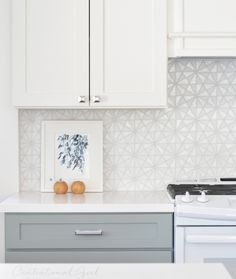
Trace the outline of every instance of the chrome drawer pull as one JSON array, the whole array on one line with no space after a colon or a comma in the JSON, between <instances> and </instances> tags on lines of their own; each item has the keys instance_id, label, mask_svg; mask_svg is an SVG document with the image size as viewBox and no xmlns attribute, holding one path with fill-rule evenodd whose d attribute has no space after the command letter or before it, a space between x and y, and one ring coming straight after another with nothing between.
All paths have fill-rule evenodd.
<instances>
[{"instance_id":1,"label":"chrome drawer pull","mask_svg":"<svg viewBox=\"0 0 236 279\"><path fill-rule=\"evenodd\" d=\"M103 231L102 233L102 230L76 230L75 233L75 235L102 235Z\"/></svg>"}]
</instances>

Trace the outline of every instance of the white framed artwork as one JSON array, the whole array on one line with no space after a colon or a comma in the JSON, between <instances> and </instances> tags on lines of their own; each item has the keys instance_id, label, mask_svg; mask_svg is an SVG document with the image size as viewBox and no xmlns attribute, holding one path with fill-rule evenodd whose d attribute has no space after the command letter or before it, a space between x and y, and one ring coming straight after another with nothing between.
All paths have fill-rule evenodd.
<instances>
[{"instance_id":1,"label":"white framed artwork","mask_svg":"<svg viewBox=\"0 0 236 279\"><path fill-rule=\"evenodd\" d=\"M53 186L56 181L62 180L67 182L70 190L70 186L73 181L83 181L86 186L86 192L103 192L103 121L42 121L41 156L41 192L53 192Z\"/></svg>"}]
</instances>

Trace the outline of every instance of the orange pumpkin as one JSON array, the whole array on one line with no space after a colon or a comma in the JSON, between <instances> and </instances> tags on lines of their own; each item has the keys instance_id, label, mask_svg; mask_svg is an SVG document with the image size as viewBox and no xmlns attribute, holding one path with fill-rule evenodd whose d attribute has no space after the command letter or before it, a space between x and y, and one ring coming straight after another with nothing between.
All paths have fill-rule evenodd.
<instances>
[{"instance_id":1,"label":"orange pumpkin","mask_svg":"<svg viewBox=\"0 0 236 279\"><path fill-rule=\"evenodd\" d=\"M71 188L71 192L75 194L83 194L85 191L85 186L84 182L80 181L76 181L72 183Z\"/></svg>"},{"instance_id":2,"label":"orange pumpkin","mask_svg":"<svg viewBox=\"0 0 236 279\"><path fill-rule=\"evenodd\" d=\"M57 194L66 194L68 190L68 186L66 182L64 181L60 181L62 180L58 181L54 184L54 192Z\"/></svg>"}]
</instances>

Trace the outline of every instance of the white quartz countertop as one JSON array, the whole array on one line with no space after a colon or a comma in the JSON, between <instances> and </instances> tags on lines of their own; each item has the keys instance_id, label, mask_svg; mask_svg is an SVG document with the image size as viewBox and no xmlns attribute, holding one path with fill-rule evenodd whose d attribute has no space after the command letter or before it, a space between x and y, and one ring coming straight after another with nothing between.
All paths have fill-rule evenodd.
<instances>
[{"instance_id":1,"label":"white quartz countertop","mask_svg":"<svg viewBox=\"0 0 236 279\"><path fill-rule=\"evenodd\" d=\"M6 198L10 196L8 195L1 195L0 198L0 203L6 199Z\"/></svg>"},{"instance_id":2,"label":"white quartz countertop","mask_svg":"<svg viewBox=\"0 0 236 279\"><path fill-rule=\"evenodd\" d=\"M174 205L169 198L166 191L157 191L155 192L114 192L92 193L86 193L82 195L76 195L69 193L65 195L57 195L53 193L27 192L21 192L9 197L0 204L0 212L56 212L66 213L71 212L115 212L119 213L126 212L174 212Z\"/></svg>"},{"instance_id":3,"label":"white quartz countertop","mask_svg":"<svg viewBox=\"0 0 236 279\"><path fill-rule=\"evenodd\" d=\"M212 278L217 279L230 279L230 276L222 264L217 264L144 264L37 264L30 265L24 264L0 264L0 277L3 279L35 279L33 278L42 279L116 279L139 279L143 278L154 279L160 278L161 279L200 279L208 279Z\"/></svg>"}]
</instances>

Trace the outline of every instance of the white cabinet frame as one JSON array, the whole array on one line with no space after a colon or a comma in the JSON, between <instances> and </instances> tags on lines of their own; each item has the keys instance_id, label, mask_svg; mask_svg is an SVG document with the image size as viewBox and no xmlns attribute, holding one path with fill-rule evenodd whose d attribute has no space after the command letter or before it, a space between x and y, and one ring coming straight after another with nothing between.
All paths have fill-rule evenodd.
<instances>
[{"instance_id":1,"label":"white cabinet frame","mask_svg":"<svg viewBox=\"0 0 236 279\"><path fill-rule=\"evenodd\" d=\"M162 108L167 107L167 0L12 0L12 34L12 81L13 103L16 107L37 108L153 108L158 107Z\"/></svg>"}]
</instances>

